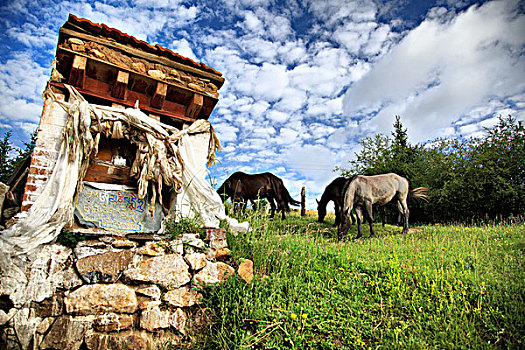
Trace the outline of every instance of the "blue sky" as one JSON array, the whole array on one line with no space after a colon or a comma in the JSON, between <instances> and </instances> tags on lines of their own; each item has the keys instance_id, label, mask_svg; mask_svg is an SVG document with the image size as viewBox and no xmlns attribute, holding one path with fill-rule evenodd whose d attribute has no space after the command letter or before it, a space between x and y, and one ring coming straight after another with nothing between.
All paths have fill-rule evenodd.
<instances>
[{"instance_id":1,"label":"blue sky","mask_svg":"<svg viewBox=\"0 0 525 350\"><path fill-rule=\"evenodd\" d=\"M299 199L300 188L306 185L308 209L315 209L315 202L329 182L338 175L332 171L336 166L344 167L359 149L359 139L379 133L390 134L395 115L400 115L411 142L422 142L440 137L448 137L478 135L495 123L497 116L511 114L519 120L525 120L525 6L521 1L383 0L278 1L264 0L186 1L152 0L83 2L16 0L0 4L0 136L12 129L14 144L21 146L38 124L42 106L41 94L50 73L50 65L55 53L59 27L66 21L69 13L115 28L153 44L157 43L183 55L204 63L223 73L227 83L220 90L220 100L210 119L223 145L223 151L217 155L220 163L211 168L211 177L220 184L228 176L238 170L251 173L269 171L283 178L293 197Z\"/></svg>"}]
</instances>

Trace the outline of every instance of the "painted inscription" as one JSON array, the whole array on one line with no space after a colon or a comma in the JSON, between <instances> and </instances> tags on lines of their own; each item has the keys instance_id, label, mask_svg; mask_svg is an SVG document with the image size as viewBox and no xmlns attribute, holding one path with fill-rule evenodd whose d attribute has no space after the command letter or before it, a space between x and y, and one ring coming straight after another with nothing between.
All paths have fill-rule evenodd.
<instances>
[{"instance_id":1,"label":"painted inscription","mask_svg":"<svg viewBox=\"0 0 525 350\"><path fill-rule=\"evenodd\" d=\"M145 232L155 230L155 227L144 227L147 226L157 226L156 223L161 218L155 218L158 220L152 220L149 214L146 198L142 199L138 198L136 193L130 190L104 190L85 185L83 190L77 198L75 205L75 213L81 222L85 224L90 224L104 229L134 232Z\"/></svg>"}]
</instances>

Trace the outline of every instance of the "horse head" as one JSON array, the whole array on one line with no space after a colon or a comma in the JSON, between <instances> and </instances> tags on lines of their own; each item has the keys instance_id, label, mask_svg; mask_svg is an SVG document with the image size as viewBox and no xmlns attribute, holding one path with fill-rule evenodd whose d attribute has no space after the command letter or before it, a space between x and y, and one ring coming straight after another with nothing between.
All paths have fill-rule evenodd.
<instances>
[{"instance_id":1,"label":"horse head","mask_svg":"<svg viewBox=\"0 0 525 350\"><path fill-rule=\"evenodd\" d=\"M323 222L327 212L326 211L326 205L322 205L320 201L316 199L317 205L318 218L318 222L322 223Z\"/></svg>"}]
</instances>

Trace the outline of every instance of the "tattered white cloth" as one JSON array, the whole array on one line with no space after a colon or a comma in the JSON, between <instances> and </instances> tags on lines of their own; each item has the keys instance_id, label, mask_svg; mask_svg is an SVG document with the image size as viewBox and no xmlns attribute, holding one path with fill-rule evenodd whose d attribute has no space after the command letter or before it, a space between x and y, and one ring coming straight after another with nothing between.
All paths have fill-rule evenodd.
<instances>
[{"instance_id":1,"label":"tattered white cloth","mask_svg":"<svg viewBox=\"0 0 525 350\"><path fill-rule=\"evenodd\" d=\"M131 169L131 177L137 178L138 197L143 198L148 194L153 205L157 200L162 203L161 195L163 186L170 186L177 194L175 215L177 219L196 216L206 227L218 227L220 220L226 220L234 233L245 232L249 229L248 223L240 223L226 216L221 198L206 179L207 171L206 164L213 164L215 157L215 152L221 147L210 123L205 120L198 120L187 128L182 130L162 123L146 115L137 108L118 108L89 104L73 87L67 86L70 93L69 103L59 101L48 88L43 97L52 99L69 113L55 167L43 191L27 213L12 227L0 233L0 271L2 279L18 279L22 286L26 278L23 260L30 260L34 250L42 245L53 241L61 231L63 227L73 219L75 195L82 191L83 179L87 171L91 156L97 154L101 135L111 138L125 138L138 147ZM20 303L34 298L30 296L21 297ZM2 292L6 294L5 286L9 283L1 283ZM152 193L147 194L149 187Z\"/></svg>"}]
</instances>

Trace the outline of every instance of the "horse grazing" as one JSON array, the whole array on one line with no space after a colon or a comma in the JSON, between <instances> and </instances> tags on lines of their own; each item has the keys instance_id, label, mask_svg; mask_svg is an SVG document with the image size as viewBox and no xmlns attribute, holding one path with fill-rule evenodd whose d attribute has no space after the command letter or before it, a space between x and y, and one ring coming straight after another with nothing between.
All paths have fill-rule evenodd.
<instances>
[{"instance_id":1,"label":"horse grazing","mask_svg":"<svg viewBox=\"0 0 525 350\"><path fill-rule=\"evenodd\" d=\"M409 194L413 197L427 200L426 189L420 187L413 190L409 190L409 183L405 178L393 173L370 176L357 175L349 184L343 196L343 207L341 221L338 230L338 239L344 240L350 225L348 215L354 207L357 214L358 234L356 238L362 237L361 220L361 215L366 215L362 217L368 220L370 228L370 236L374 235L373 224L373 205L382 206L392 201L397 204L397 208L403 219L403 233L408 232L408 227L409 211L407 203L407 198Z\"/></svg>"},{"instance_id":2,"label":"horse grazing","mask_svg":"<svg viewBox=\"0 0 525 350\"><path fill-rule=\"evenodd\" d=\"M249 200L253 203L257 199L266 198L271 206L271 213L270 217L273 218L275 213L276 208L282 212L282 219L285 220L285 210L289 211L289 204L294 205L300 205L300 203L291 197L282 180L278 177L270 173L248 174L241 172L235 172L223 183L217 191L225 202L227 198L231 198L232 203L241 203L244 208Z\"/></svg>"},{"instance_id":3,"label":"horse grazing","mask_svg":"<svg viewBox=\"0 0 525 350\"><path fill-rule=\"evenodd\" d=\"M341 210L343 201L342 197L344 193L345 187L348 186L351 181L355 176L351 177L353 178L338 177L331 182L325 189L322 195L320 201L316 199L318 216L318 222L323 223L327 212L326 211L327 204L331 201L333 201L335 210L335 221L334 226L338 226L341 221ZM352 219L352 223L355 223L355 219L353 215L350 214Z\"/></svg>"}]
</instances>

